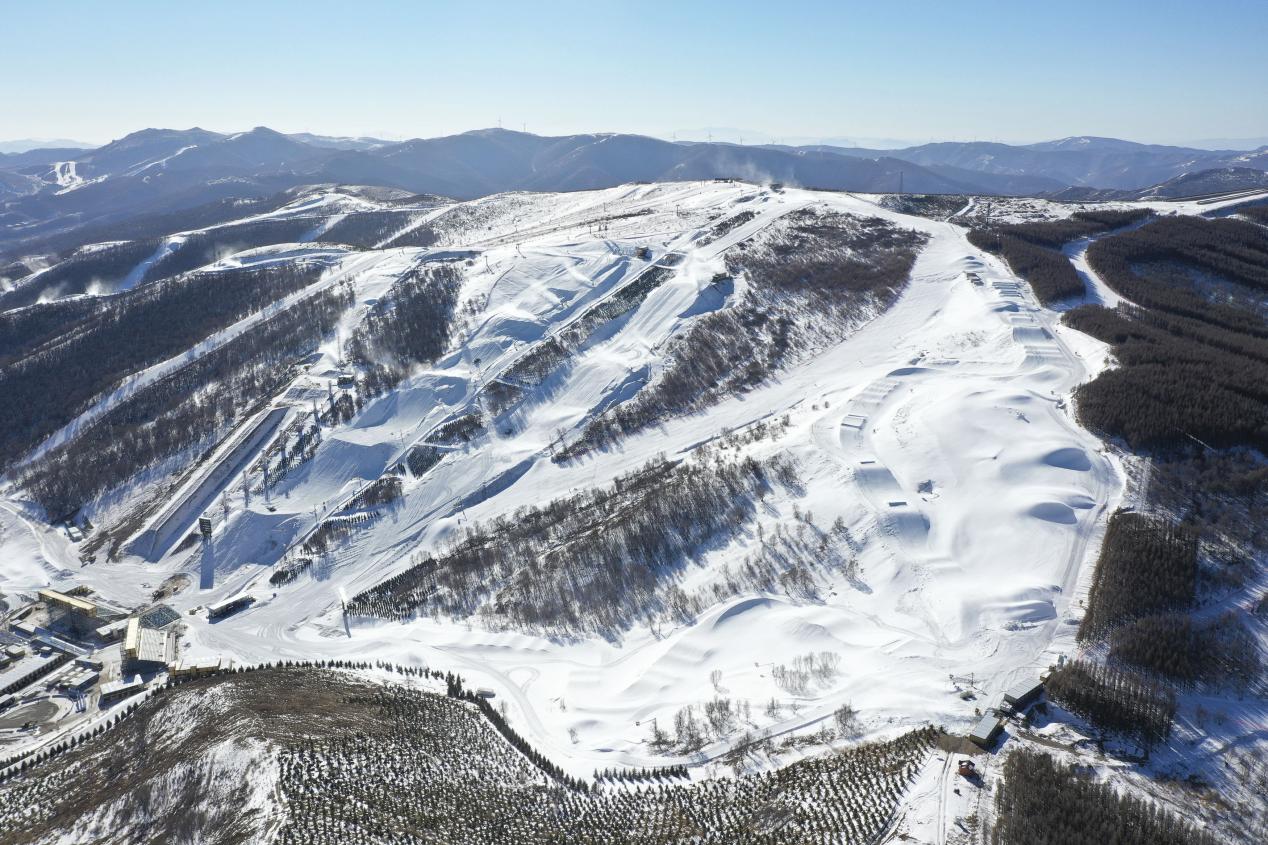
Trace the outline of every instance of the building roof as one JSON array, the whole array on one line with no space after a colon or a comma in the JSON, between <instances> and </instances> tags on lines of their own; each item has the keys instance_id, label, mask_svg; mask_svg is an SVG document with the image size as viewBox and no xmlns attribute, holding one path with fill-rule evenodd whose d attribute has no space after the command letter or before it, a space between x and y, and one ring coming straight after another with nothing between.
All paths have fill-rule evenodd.
<instances>
[{"instance_id":1,"label":"building roof","mask_svg":"<svg viewBox=\"0 0 1268 845\"><path fill-rule=\"evenodd\" d=\"M227 658L219 657L213 657L194 660L183 660L177 663L172 668L177 674L189 672L197 673L221 671L229 668L230 662Z\"/></svg>"},{"instance_id":2,"label":"building roof","mask_svg":"<svg viewBox=\"0 0 1268 845\"><path fill-rule=\"evenodd\" d=\"M995 734L999 731L1002 726L1002 720L995 716L985 715L977 724L969 735L970 740L983 742L987 742L994 738Z\"/></svg>"},{"instance_id":3,"label":"building roof","mask_svg":"<svg viewBox=\"0 0 1268 845\"><path fill-rule=\"evenodd\" d=\"M144 682L138 675L130 679L122 679L118 681L107 682L101 686L101 695L107 697L126 692L138 691L146 686Z\"/></svg>"},{"instance_id":4,"label":"building roof","mask_svg":"<svg viewBox=\"0 0 1268 845\"><path fill-rule=\"evenodd\" d=\"M82 669L73 672L60 679L60 685L77 689L81 689L95 684L99 676L99 672L91 669Z\"/></svg>"},{"instance_id":5,"label":"building roof","mask_svg":"<svg viewBox=\"0 0 1268 845\"><path fill-rule=\"evenodd\" d=\"M103 639L110 639L115 635L119 633L123 633L129 624L130 620L126 619L122 619L96 628L96 634Z\"/></svg>"},{"instance_id":6,"label":"building roof","mask_svg":"<svg viewBox=\"0 0 1268 845\"><path fill-rule=\"evenodd\" d=\"M1031 698L1041 691L1043 687L1043 682L1036 680L1028 680L1017 683L1004 693L1004 700L1009 703L1013 703Z\"/></svg>"},{"instance_id":7,"label":"building roof","mask_svg":"<svg viewBox=\"0 0 1268 845\"><path fill-rule=\"evenodd\" d=\"M253 596L245 594L226 599L208 606L208 614L213 615L253 602L254 600Z\"/></svg>"},{"instance_id":8,"label":"building roof","mask_svg":"<svg viewBox=\"0 0 1268 845\"><path fill-rule=\"evenodd\" d=\"M141 628L139 646L134 656L137 661L168 664L175 658L175 636L169 632L143 628Z\"/></svg>"},{"instance_id":9,"label":"building roof","mask_svg":"<svg viewBox=\"0 0 1268 845\"><path fill-rule=\"evenodd\" d=\"M180 615L168 605L158 604L141 613L139 617L140 623L143 627L152 628L163 628L180 620Z\"/></svg>"},{"instance_id":10,"label":"building roof","mask_svg":"<svg viewBox=\"0 0 1268 845\"><path fill-rule=\"evenodd\" d=\"M142 627L138 618L133 617L129 622L124 644L125 655L130 659L143 662L162 663L167 664L175 659L175 636L173 632Z\"/></svg>"}]
</instances>

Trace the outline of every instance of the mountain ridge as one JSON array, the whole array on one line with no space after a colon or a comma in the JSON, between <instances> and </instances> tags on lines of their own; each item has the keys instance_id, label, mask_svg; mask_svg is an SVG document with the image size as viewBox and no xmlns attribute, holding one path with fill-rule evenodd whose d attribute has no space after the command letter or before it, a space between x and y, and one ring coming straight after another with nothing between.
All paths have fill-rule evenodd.
<instances>
[{"instance_id":1,"label":"mountain ridge","mask_svg":"<svg viewBox=\"0 0 1268 845\"><path fill-rule=\"evenodd\" d=\"M110 223L140 214L191 207L230 198L258 198L310 184L356 184L469 199L512 191L556 192L604 188L634 182L734 179L869 193L1066 196L1070 193L1141 192L1183 175L1232 168L1268 171L1268 148L1252 151L1208 151L1080 135L1023 146L986 142L939 142L894 150L829 146L744 145L726 142L674 141L630 133L585 133L552 137L494 127L393 143L379 139L287 134L262 126L238 133L222 133L195 126L187 129L147 128L89 150L61 148L0 155L0 243L43 237L83 224Z\"/></svg>"}]
</instances>

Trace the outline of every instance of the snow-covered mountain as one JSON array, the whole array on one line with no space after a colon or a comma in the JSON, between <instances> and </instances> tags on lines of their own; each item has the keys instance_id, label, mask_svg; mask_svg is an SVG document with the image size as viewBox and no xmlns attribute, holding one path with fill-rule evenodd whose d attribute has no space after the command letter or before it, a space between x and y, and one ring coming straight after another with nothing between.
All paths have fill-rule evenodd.
<instances>
[{"instance_id":1,"label":"snow-covered mountain","mask_svg":"<svg viewBox=\"0 0 1268 845\"><path fill-rule=\"evenodd\" d=\"M44 248L41 239L59 236L71 225L111 225L140 214L168 212L232 198L257 198L313 183L375 185L466 199L514 190L555 191L600 189L628 182L736 178L834 190L954 194L1034 195L1059 192L1072 186L1099 189L1140 190L1183 174L1229 167L1266 169L1264 152L1211 151L1081 137L1025 146L984 143L939 143L892 150L826 146L745 146L733 143L673 142L637 135L599 134L547 137L496 129L400 143L299 134L287 136L261 126L248 132L222 134L197 128L186 130L145 129L96 149L37 149L0 157L0 249L12 251L18 238L35 250Z\"/></svg>"}]
</instances>

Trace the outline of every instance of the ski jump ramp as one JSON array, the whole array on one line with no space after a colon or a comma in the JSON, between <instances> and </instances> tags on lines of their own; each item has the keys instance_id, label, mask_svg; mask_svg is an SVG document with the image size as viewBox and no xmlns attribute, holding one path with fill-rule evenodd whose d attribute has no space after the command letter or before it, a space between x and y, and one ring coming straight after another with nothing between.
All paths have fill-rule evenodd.
<instances>
[{"instance_id":1,"label":"ski jump ramp","mask_svg":"<svg viewBox=\"0 0 1268 845\"><path fill-rule=\"evenodd\" d=\"M291 405L270 408L218 450L209 466L188 482L168 506L159 513L128 545L128 550L150 561L158 561L195 522L198 516L214 503L217 496L250 462L265 443L270 440L293 410Z\"/></svg>"}]
</instances>

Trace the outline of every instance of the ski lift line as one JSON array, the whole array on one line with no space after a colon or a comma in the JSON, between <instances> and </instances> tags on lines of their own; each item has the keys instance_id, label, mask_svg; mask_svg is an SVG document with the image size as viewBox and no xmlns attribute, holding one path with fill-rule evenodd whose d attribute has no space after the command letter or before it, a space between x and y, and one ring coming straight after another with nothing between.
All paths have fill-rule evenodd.
<instances>
[{"instance_id":1,"label":"ski lift line","mask_svg":"<svg viewBox=\"0 0 1268 845\"><path fill-rule=\"evenodd\" d=\"M1210 452L1214 452L1216 451L1213 447L1196 437L1183 430L1179 431L1187 437L1200 445Z\"/></svg>"}]
</instances>

